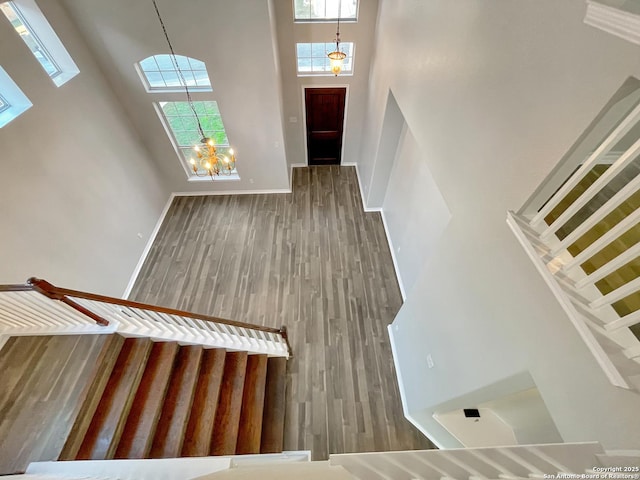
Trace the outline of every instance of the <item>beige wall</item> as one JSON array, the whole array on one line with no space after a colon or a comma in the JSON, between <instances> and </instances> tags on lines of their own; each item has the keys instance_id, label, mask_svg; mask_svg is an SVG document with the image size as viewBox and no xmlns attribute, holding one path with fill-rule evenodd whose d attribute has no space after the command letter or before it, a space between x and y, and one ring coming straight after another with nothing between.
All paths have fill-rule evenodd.
<instances>
[{"instance_id":1,"label":"beige wall","mask_svg":"<svg viewBox=\"0 0 640 480\"><path fill-rule=\"evenodd\" d=\"M185 93L161 94L147 94L133 65L151 55L170 52L152 3L123 0L62 0L99 62L107 79L117 92L143 142L152 154L153 159L172 192L267 191L289 189L282 127L279 82L267 0L225 0L213 2L206 0L192 0L185 2L158 0L157 4L176 54L189 56L205 61L214 92L193 92L193 100L214 100L218 103L229 140L237 153L239 181L187 181L187 175L154 109L153 101L185 101Z\"/></svg>"},{"instance_id":2,"label":"beige wall","mask_svg":"<svg viewBox=\"0 0 640 480\"><path fill-rule=\"evenodd\" d=\"M359 169L367 198L375 172L384 163L377 153L390 90L452 217L425 264L409 275L416 280L393 326L408 412L443 446L457 446L457 442L432 420L432 413L468 407L536 385L564 441L601 441L606 448L640 448L640 395L611 386L505 223L507 209L518 209L629 75L640 74L640 47L582 24L587 4L582 0L463 1L431 0L427 2L382 0L364 133L359 159ZM432 355L435 368L427 369L428 354ZM417 236L431 234L427 223ZM415 220L407 215L405 222L410 225Z\"/></svg>"},{"instance_id":3,"label":"beige wall","mask_svg":"<svg viewBox=\"0 0 640 480\"><path fill-rule=\"evenodd\" d=\"M124 290L147 240L168 197L168 192L153 167L148 153L75 28L57 1L39 2L44 13L80 69L80 74L59 88L55 86L4 17L0 18L0 63L33 103L33 107L0 130L0 252L0 283L21 283L34 274L62 286L120 296Z\"/></svg>"}]
</instances>

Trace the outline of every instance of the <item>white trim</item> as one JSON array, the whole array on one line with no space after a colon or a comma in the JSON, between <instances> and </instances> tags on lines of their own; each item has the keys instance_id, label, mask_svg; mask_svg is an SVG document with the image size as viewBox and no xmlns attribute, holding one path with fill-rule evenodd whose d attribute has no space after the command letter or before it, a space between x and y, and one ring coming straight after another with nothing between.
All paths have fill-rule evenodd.
<instances>
[{"instance_id":1,"label":"white trim","mask_svg":"<svg viewBox=\"0 0 640 480\"><path fill-rule=\"evenodd\" d=\"M588 173L594 166L598 164L599 158L609 152L640 120L640 105L636 105L634 109L629 113L589 156L581 165L555 193L551 197L544 206L542 206L529 223L533 227L540 225L544 219L560 202Z\"/></svg>"},{"instance_id":2,"label":"white trim","mask_svg":"<svg viewBox=\"0 0 640 480\"><path fill-rule=\"evenodd\" d=\"M299 68L298 45L303 44L311 45L310 50L313 51L313 45L321 45L332 44L336 42L296 42L296 67L297 77L329 77L344 76L348 77L354 75L355 53L355 41L345 41L341 40L341 44L351 44L351 54L346 56L345 60L350 57L351 61L351 66L350 70L341 70L338 75L335 75L331 70L311 71L300 71ZM326 58L326 53L321 57L302 57L305 58L309 58L312 64L314 58ZM344 49L342 49L343 53Z\"/></svg>"},{"instance_id":3,"label":"white trim","mask_svg":"<svg viewBox=\"0 0 640 480\"><path fill-rule=\"evenodd\" d=\"M41 10L34 0L13 0L13 4L26 21L31 28L32 33L36 35L39 41L56 64L60 71L56 76L50 77L56 87L60 87L80 73L79 69Z\"/></svg>"},{"instance_id":4,"label":"white trim","mask_svg":"<svg viewBox=\"0 0 640 480\"><path fill-rule=\"evenodd\" d=\"M293 169L296 168L300 168L307 167L308 165L304 163L292 163L294 164L290 164L289 175L289 189L291 194L293 191Z\"/></svg>"},{"instance_id":5,"label":"white trim","mask_svg":"<svg viewBox=\"0 0 640 480\"><path fill-rule=\"evenodd\" d=\"M2 128L14 120L27 110L32 107L32 103L2 67L0 67L0 89L2 90L3 98L9 106L0 113L0 128Z\"/></svg>"},{"instance_id":6,"label":"white trim","mask_svg":"<svg viewBox=\"0 0 640 480\"><path fill-rule=\"evenodd\" d=\"M144 58L134 64L134 66L141 79L141 81L147 93L155 94L158 93L184 93L185 89L183 85L177 86L152 87L149 82L147 75L147 73L158 73L162 74L163 71L153 72L146 72L140 65L142 61L153 58L157 65L156 56L164 56L171 57L171 54L167 54L157 53ZM204 61L197 58L176 54L175 57L182 57L190 60L195 60L203 63L207 74L207 78L209 81L209 86L205 86L189 85L188 87L190 92L212 92L213 90L208 70ZM194 69L186 69L182 68L181 70L193 73ZM175 69L170 71L178 74L178 70Z\"/></svg>"},{"instance_id":7,"label":"white trim","mask_svg":"<svg viewBox=\"0 0 640 480\"><path fill-rule=\"evenodd\" d=\"M229 175L223 174L214 176L213 182L225 181L223 182L230 181L240 181L241 179L237 172L236 172ZM188 182L211 182L212 180L209 175L197 176L192 175L188 178Z\"/></svg>"},{"instance_id":8,"label":"white trim","mask_svg":"<svg viewBox=\"0 0 640 480\"><path fill-rule=\"evenodd\" d=\"M163 209L154 228L151 233L139 260L131 276L128 284L122 296L123 299L128 299L139 274L160 229L171 206L176 195L173 192L170 196Z\"/></svg>"},{"instance_id":9,"label":"white trim","mask_svg":"<svg viewBox=\"0 0 640 480\"><path fill-rule=\"evenodd\" d=\"M283 189L276 189L254 190L209 191L183 192L173 192L172 195L176 197L183 196L208 196L231 195L244 195L267 194L274 194L291 193L291 191L288 187Z\"/></svg>"},{"instance_id":10,"label":"white trim","mask_svg":"<svg viewBox=\"0 0 640 480\"><path fill-rule=\"evenodd\" d=\"M579 313L571 301L563 291L542 260L538 255L520 227L513 212L509 211L506 220L508 225L549 288L563 309L578 332L581 338L593 355L595 359L611 383L616 386L627 389L630 388L625 380L581 317Z\"/></svg>"},{"instance_id":11,"label":"white trim","mask_svg":"<svg viewBox=\"0 0 640 480\"><path fill-rule=\"evenodd\" d=\"M301 85L302 91L302 118L304 119L303 130L303 134L305 158L305 166L309 166L307 139L306 95L305 91L307 88L312 89L339 88L345 88L345 100L344 109L343 126L341 146L341 160L340 165L345 165L342 161L344 157L345 144L344 140L347 132L347 118L349 99L349 84L321 85L315 85Z\"/></svg>"},{"instance_id":12,"label":"white trim","mask_svg":"<svg viewBox=\"0 0 640 480\"><path fill-rule=\"evenodd\" d=\"M388 245L391 255L395 273L403 302L406 302L406 294L396 256L394 247L390 235L389 230L383 208L381 207L374 207L370 208L366 206L359 170L358 163L351 164L344 164L344 166L355 166L356 174L358 182L361 198L363 210L366 212L380 212L381 217Z\"/></svg>"},{"instance_id":13,"label":"white trim","mask_svg":"<svg viewBox=\"0 0 640 480\"><path fill-rule=\"evenodd\" d=\"M407 404L406 395L404 388L404 384L401 371L399 365L393 332L393 323L387 326L387 331L389 336L392 354L401 401L403 412L406 419L412 424L435 445L440 449L445 448L438 440L410 415Z\"/></svg>"},{"instance_id":14,"label":"white trim","mask_svg":"<svg viewBox=\"0 0 640 480\"><path fill-rule=\"evenodd\" d=\"M185 196L205 196L228 195L259 194L271 194L292 193L292 188L287 189L260 190L248 191L215 191L193 192L172 192L160 215L135 268L131 276L127 286L121 298L128 299L139 274L146 259L168 212L171 205L176 197Z\"/></svg>"},{"instance_id":15,"label":"white trim","mask_svg":"<svg viewBox=\"0 0 640 480\"><path fill-rule=\"evenodd\" d=\"M593 0L587 0L587 10L583 23L599 29L635 44L640 45L640 16L623 10L602 4Z\"/></svg>"},{"instance_id":16,"label":"white trim","mask_svg":"<svg viewBox=\"0 0 640 480\"><path fill-rule=\"evenodd\" d=\"M399 268L395 253L395 250L390 236L388 227L385 215L383 210L381 208L380 213L382 219L383 225L391 255L394 268L401 295L403 302L407 301L406 300L406 295Z\"/></svg>"},{"instance_id":17,"label":"white trim","mask_svg":"<svg viewBox=\"0 0 640 480\"><path fill-rule=\"evenodd\" d=\"M367 206L364 194L363 186L361 182L361 176L360 176L358 163L353 163L356 169L356 173L358 181L361 199L363 210L366 212L382 212L382 207L369 207Z\"/></svg>"}]
</instances>

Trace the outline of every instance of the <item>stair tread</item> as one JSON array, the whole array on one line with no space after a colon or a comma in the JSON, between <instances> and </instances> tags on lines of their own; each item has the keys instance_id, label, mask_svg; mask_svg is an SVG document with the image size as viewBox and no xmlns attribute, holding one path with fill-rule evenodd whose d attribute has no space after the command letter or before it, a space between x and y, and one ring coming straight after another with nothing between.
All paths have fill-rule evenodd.
<instances>
[{"instance_id":1,"label":"stair tread","mask_svg":"<svg viewBox=\"0 0 640 480\"><path fill-rule=\"evenodd\" d=\"M260 454L260 449L265 393L265 389L267 370L267 355L252 355L248 357L247 363L245 380L236 451L237 454Z\"/></svg>"},{"instance_id":2,"label":"stair tread","mask_svg":"<svg viewBox=\"0 0 640 480\"><path fill-rule=\"evenodd\" d=\"M83 441L107 384L125 340L121 335L113 334L106 340L94 366L93 379L81 397L81 404L63 448L57 460L71 460L75 459Z\"/></svg>"},{"instance_id":3,"label":"stair tread","mask_svg":"<svg viewBox=\"0 0 640 480\"><path fill-rule=\"evenodd\" d=\"M179 351L176 358L175 367L169 381L169 386L164 403L151 449L150 458L173 458L181 455L185 432L190 415L194 393L198 376L203 350L202 346L182 346Z\"/></svg>"},{"instance_id":4,"label":"stair tread","mask_svg":"<svg viewBox=\"0 0 640 480\"><path fill-rule=\"evenodd\" d=\"M142 459L147 457L152 443L173 367L179 347L176 342L159 342L153 344L143 375L137 390L117 448L115 454L115 458L122 459Z\"/></svg>"},{"instance_id":5,"label":"stair tread","mask_svg":"<svg viewBox=\"0 0 640 480\"><path fill-rule=\"evenodd\" d=\"M212 436L211 455L231 455L235 454L237 441L247 361L247 352L228 352L226 355L222 386L220 393Z\"/></svg>"},{"instance_id":6,"label":"stair tread","mask_svg":"<svg viewBox=\"0 0 640 480\"><path fill-rule=\"evenodd\" d=\"M260 453L282 453L284 446L285 395L286 381L286 369L287 359L283 357L274 357L268 359L267 366L267 373L265 389L264 416L263 416Z\"/></svg>"},{"instance_id":7,"label":"stair tread","mask_svg":"<svg viewBox=\"0 0 640 480\"><path fill-rule=\"evenodd\" d=\"M208 349L203 352L199 374L193 400L191 414L187 426L182 452L182 456L207 456L210 452L212 434L224 369L226 352L222 349Z\"/></svg>"},{"instance_id":8,"label":"stair tread","mask_svg":"<svg viewBox=\"0 0 640 480\"><path fill-rule=\"evenodd\" d=\"M92 460L109 459L113 457L127 416L133 400L132 392L136 391L152 346L151 340L147 338L127 338L123 345L98 406L76 457L79 460Z\"/></svg>"}]
</instances>

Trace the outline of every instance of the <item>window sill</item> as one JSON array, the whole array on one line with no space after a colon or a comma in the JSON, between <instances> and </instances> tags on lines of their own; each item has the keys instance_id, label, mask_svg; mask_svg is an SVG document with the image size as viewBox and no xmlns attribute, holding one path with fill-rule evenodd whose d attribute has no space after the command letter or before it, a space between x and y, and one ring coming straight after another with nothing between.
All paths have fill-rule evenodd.
<instances>
[{"instance_id":1,"label":"window sill","mask_svg":"<svg viewBox=\"0 0 640 480\"><path fill-rule=\"evenodd\" d=\"M213 181L210 176L200 176L202 177L194 176L190 176L188 179L189 182L209 182L214 181L212 182L225 181L237 181L241 180L238 174L236 173L229 175L225 175L215 176Z\"/></svg>"}]
</instances>

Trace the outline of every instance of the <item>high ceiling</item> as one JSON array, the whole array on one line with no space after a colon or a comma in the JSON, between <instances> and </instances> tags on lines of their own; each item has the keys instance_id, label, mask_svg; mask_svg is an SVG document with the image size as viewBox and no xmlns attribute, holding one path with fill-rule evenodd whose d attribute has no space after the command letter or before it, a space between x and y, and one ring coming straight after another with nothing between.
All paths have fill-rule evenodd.
<instances>
[{"instance_id":1,"label":"high ceiling","mask_svg":"<svg viewBox=\"0 0 640 480\"><path fill-rule=\"evenodd\" d=\"M359 125L363 111L377 8L376 0L360 5L359 22L341 26L343 40L356 42L355 72L353 76L329 77L297 77L295 67L295 42L331 42L335 35L335 23L294 24L292 2L285 0L231 0L223 1L191 0L180 2L158 0L157 4L176 53L205 61L212 82L213 92L193 92L193 100L217 100L230 141L237 152L240 181L216 182L189 182L154 108L153 102L185 100L184 93L150 94L143 89L135 64L150 55L169 52L151 0L136 2L117 0L106 2L95 0L62 0L155 162L172 191L255 191L288 189L288 164L305 163L303 111L301 102L303 85L346 85L350 86L344 161L353 162L359 146Z\"/></svg>"}]
</instances>

